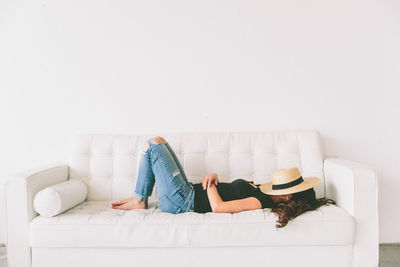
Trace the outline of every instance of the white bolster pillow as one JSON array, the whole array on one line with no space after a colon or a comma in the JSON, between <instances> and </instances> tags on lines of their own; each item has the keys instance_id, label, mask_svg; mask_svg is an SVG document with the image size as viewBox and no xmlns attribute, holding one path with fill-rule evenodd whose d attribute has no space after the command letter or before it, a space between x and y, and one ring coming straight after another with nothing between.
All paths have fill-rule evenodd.
<instances>
[{"instance_id":1,"label":"white bolster pillow","mask_svg":"<svg viewBox=\"0 0 400 267\"><path fill-rule=\"evenodd\" d=\"M36 193L34 200L34 210L42 216L47 217L52 217L61 213L81 203L86 200L87 194L87 189L86 185L82 182L78 180L68 180L68 181L48 187Z\"/></svg>"}]
</instances>

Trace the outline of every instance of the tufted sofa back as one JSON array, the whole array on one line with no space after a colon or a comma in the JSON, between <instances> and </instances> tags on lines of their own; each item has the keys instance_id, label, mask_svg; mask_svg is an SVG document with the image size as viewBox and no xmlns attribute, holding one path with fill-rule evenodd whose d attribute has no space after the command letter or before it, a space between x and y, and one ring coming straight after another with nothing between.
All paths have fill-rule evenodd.
<instances>
[{"instance_id":1,"label":"tufted sofa back","mask_svg":"<svg viewBox=\"0 0 400 267\"><path fill-rule=\"evenodd\" d=\"M241 178L259 184L270 182L270 174L274 171L281 168L298 167L304 177L313 176L323 178L323 157L318 132L314 130L301 130L297 131L265 132L197 133L163 134L175 152L181 163L188 179L193 183L200 183L205 175L212 172L218 173L220 182L230 182L236 179ZM78 179L86 183L88 187L88 200L115 200L133 196L137 175L137 168L143 145L150 136L85 134L78 134L73 137L69 159L69 179ZM317 197L324 197L324 182L316 188ZM157 198L155 185L151 199Z\"/></svg>"}]
</instances>

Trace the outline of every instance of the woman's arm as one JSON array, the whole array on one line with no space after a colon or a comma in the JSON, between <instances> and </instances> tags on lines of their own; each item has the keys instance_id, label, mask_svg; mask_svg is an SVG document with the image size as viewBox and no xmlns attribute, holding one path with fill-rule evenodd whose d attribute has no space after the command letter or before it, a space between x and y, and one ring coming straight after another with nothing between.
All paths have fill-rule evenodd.
<instances>
[{"instance_id":1,"label":"woman's arm","mask_svg":"<svg viewBox=\"0 0 400 267\"><path fill-rule=\"evenodd\" d=\"M217 208L223 201L220 196L218 192L217 187L216 188L215 184L211 184L210 187L207 187L207 193L211 208L213 209L211 210L215 212L215 211Z\"/></svg>"},{"instance_id":2,"label":"woman's arm","mask_svg":"<svg viewBox=\"0 0 400 267\"><path fill-rule=\"evenodd\" d=\"M207 193L211 207L213 212L218 213L234 213L246 210L262 209L262 205L258 199L254 197L250 197L242 199L229 201L223 201L218 193L217 188L213 183L211 187L207 188Z\"/></svg>"}]
</instances>

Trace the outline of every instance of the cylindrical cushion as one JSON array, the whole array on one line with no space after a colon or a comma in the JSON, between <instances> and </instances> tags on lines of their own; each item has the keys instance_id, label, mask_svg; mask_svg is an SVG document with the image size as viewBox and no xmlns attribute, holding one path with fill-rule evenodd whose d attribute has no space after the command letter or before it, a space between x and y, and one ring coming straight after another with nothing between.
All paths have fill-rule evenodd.
<instances>
[{"instance_id":1,"label":"cylindrical cushion","mask_svg":"<svg viewBox=\"0 0 400 267\"><path fill-rule=\"evenodd\" d=\"M78 180L68 180L68 181L48 187L36 193L34 200L34 208L36 212L45 217L52 217L61 213L81 203L86 200L87 194L87 186L82 182Z\"/></svg>"}]
</instances>

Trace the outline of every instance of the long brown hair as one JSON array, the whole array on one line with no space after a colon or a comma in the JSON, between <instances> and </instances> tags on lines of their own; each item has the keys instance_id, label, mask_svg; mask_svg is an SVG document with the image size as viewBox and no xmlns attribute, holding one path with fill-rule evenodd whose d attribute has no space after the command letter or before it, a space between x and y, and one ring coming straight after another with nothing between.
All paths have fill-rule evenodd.
<instances>
[{"instance_id":1,"label":"long brown hair","mask_svg":"<svg viewBox=\"0 0 400 267\"><path fill-rule=\"evenodd\" d=\"M277 204L271 210L278 218L276 224L276 228L281 228L285 227L288 223L288 221L308 211L315 210L321 206L324 205L336 204L334 200L325 198L316 199L315 192L313 188L300 192L294 193L292 197L289 201L285 202L281 202Z\"/></svg>"}]
</instances>

